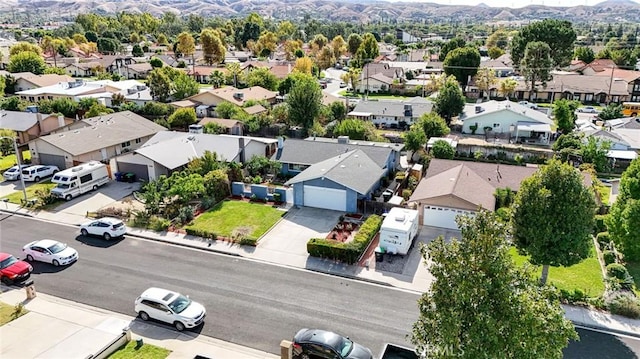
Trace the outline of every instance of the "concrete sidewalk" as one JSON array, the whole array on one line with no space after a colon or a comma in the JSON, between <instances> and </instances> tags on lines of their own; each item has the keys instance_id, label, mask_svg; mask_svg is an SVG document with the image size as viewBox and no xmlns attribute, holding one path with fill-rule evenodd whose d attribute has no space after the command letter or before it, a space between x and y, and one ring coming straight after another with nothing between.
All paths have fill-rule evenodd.
<instances>
[{"instance_id":1,"label":"concrete sidewalk","mask_svg":"<svg viewBox=\"0 0 640 359\"><path fill-rule=\"evenodd\" d=\"M187 331L182 333L161 325L144 322L136 318L39 293L34 299L26 300L26 290L13 287L9 288L3 286L0 301L12 305L24 303L28 313L0 327L0 357L10 359L52 358L83 359L95 353L120 335L125 327L129 327L132 333L132 340L140 339L144 342L171 350L170 359L191 359L199 355L210 358L223 359L278 359L276 355L226 342ZM278 348L279 343L274 343L274 348Z\"/></svg>"}]
</instances>

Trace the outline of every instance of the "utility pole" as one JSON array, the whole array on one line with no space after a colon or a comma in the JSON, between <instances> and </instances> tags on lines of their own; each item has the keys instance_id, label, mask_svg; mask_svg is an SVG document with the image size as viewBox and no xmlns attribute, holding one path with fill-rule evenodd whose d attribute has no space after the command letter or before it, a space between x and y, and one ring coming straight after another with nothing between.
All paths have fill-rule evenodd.
<instances>
[{"instance_id":1,"label":"utility pole","mask_svg":"<svg viewBox=\"0 0 640 359\"><path fill-rule=\"evenodd\" d=\"M611 103L611 92L613 80L614 70L614 65L612 65L611 68L611 73L609 86L608 93L608 102Z\"/></svg>"}]
</instances>

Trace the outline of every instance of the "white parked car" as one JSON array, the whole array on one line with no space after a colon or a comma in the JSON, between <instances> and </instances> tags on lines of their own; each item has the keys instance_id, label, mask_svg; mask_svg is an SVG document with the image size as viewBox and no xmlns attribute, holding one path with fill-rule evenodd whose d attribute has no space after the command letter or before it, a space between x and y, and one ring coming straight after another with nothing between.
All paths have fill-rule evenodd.
<instances>
[{"instance_id":1,"label":"white parked car","mask_svg":"<svg viewBox=\"0 0 640 359\"><path fill-rule=\"evenodd\" d=\"M104 217L99 219L93 220L82 224L80 231L83 236L91 235L100 236L106 240L110 240L112 238L125 236L127 229L122 220L115 218L108 217Z\"/></svg>"},{"instance_id":2,"label":"white parked car","mask_svg":"<svg viewBox=\"0 0 640 359\"><path fill-rule=\"evenodd\" d=\"M34 165L23 169L22 174L24 181L33 181L38 182L42 179L51 176L60 170L57 166Z\"/></svg>"},{"instance_id":3,"label":"white parked car","mask_svg":"<svg viewBox=\"0 0 640 359\"><path fill-rule=\"evenodd\" d=\"M193 328L203 323L206 314L206 310L201 304L191 300L189 297L176 292L164 289L152 287L146 290L136 299L134 309L141 319L145 321L152 319L158 320L173 325L178 331L182 331L188 328Z\"/></svg>"},{"instance_id":4,"label":"white parked car","mask_svg":"<svg viewBox=\"0 0 640 359\"><path fill-rule=\"evenodd\" d=\"M7 180L10 181L14 181L20 179L21 170L26 168L30 166L30 165L16 165L8 169L3 173L3 177Z\"/></svg>"},{"instance_id":5,"label":"white parked car","mask_svg":"<svg viewBox=\"0 0 640 359\"><path fill-rule=\"evenodd\" d=\"M53 264L54 266L67 265L77 261L79 257L77 251L63 243L49 239L44 239L42 240L34 241L24 246L23 250L26 260L31 262L35 261L39 261Z\"/></svg>"},{"instance_id":6,"label":"white parked car","mask_svg":"<svg viewBox=\"0 0 640 359\"><path fill-rule=\"evenodd\" d=\"M577 109L578 112L585 113L594 113L594 114L598 113L597 109L592 106L585 106Z\"/></svg>"},{"instance_id":7,"label":"white parked car","mask_svg":"<svg viewBox=\"0 0 640 359\"><path fill-rule=\"evenodd\" d=\"M536 109L538 108L537 104L528 102L529 101L519 101L518 103L521 105L528 107L532 109Z\"/></svg>"}]
</instances>

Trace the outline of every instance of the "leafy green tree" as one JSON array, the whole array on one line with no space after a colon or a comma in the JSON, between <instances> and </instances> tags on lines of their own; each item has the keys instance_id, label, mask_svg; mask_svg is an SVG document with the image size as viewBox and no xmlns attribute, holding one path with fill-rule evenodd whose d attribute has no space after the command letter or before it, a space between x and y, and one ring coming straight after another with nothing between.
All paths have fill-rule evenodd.
<instances>
[{"instance_id":1,"label":"leafy green tree","mask_svg":"<svg viewBox=\"0 0 640 359\"><path fill-rule=\"evenodd\" d=\"M376 138L375 130L375 126L370 122L357 119L345 119L339 123L334 127L333 132L334 136L348 136L352 140L372 140Z\"/></svg>"},{"instance_id":2,"label":"leafy green tree","mask_svg":"<svg viewBox=\"0 0 640 359\"><path fill-rule=\"evenodd\" d=\"M411 126L409 131L404 134L404 146L406 151L411 151L411 156L408 158L412 158L416 151L424 147L425 143L426 143L427 139L423 130L420 124L415 124Z\"/></svg>"},{"instance_id":3,"label":"leafy green tree","mask_svg":"<svg viewBox=\"0 0 640 359\"><path fill-rule=\"evenodd\" d=\"M455 149L446 141L442 140L438 140L432 145L431 152L435 158L444 159L453 159L455 155Z\"/></svg>"},{"instance_id":4,"label":"leafy green tree","mask_svg":"<svg viewBox=\"0 0 640 359\"><path fill-rule=\"evenodd\" d=\"M589 163L593 164L597 172L608 172L611 168L607 154L611 148L611 141L606 140L602 140L593 136L589 136L586 143L582 145L581 151L582 161L585 163Z\"/></svg>"},{"instance_id":5,"label":"leafy green tree","mask_svg":"<svg viewBox=\"0 0 640 359\"><path fill-rule=\"evenodd\" d=\"M624 117L624 115L622 111L622 105L614 103L610 103L604 108L602 110L598 116L601 120L605 121Z\"/></svg>"},{"instance_id":6,"label":"leafy green tree","mask_svg":"<svg viewBox=\"0 0 640 359\"><path fill-rule=\"evenodd\" d=\"M555 160L551 160L532 175L523 181L517 194L512 213L513 239L519 251L530 256L531 264L543 266L541 283L546 283L549 266L570 266L576 264L589 257L593 245L591 235L593 227L596 206L593 193L583 185L583 175L569 164Z\"/></svg>"},{"instance_id":7,"label":"leafy green tree","mask_svg":"<svg viewBox=\"0 0 640 359\"><path fill-rule=\"evenodd\" d=\"M575 121L577 120L577 116L575 112L579 106L579 102L566 99L561 99L555 101L553 105L553 111L554 119L556 123L558 129L564 134L568 134L572 132L575 127Z\"/></svg>"},{"instance_id":8,"label":"leafy green tree","mask_svg":"<svg viewBox=\"0 0 640 359\"><path fill-rule=\"evenodd\" d=\"M488 54L491 59L496 59L503 55L506 52L502 49L497 47L490 47L488 50Z\"/></svg>"},{"instance_id":9,"label":"leafy green tree","mask_svg":"<svg viewBox=\"0 0 640 359\"><path fill-rule=\"evenodd\" d=\"M44 71L44 74L52 74L65 75L67 74L64 68L55 67L47 66Z\"/></svg>"},{"instance_id":10,"label":"leafy green tree","mask_svg":"<svg viewBox=\"0 0 640 359\"><path fill-rule=\"evenodd\" d=\"M199 84L191 77L186 74L179 71L173 71L173 76L169 75L172 80L172 95L175 100L181 100L188 97L195 95L199 92ZM166 68L169 69L169 67Z\"/></svg>"},{"instance_id":11,"label":"leafy green tree","mask_svg":"<svg viewBox=\"0 0 640 359\"><path fill-rule=\"evenodd\" d=\"M10 111L21 111L21 112L25 110L27 106L27 104L25 101L21 100L19 96L9 96L11 97L6 97L0 101L0 109Z\"/></svg>"},{"instance_id":12,"label":"leafy green tree","mask_svg":"<svg viewBox=\"0 0 640 359\"><path fill-rule=\"evenodd\" d=\"M509 42L509 35L507 31L503 28L499 28L490 35L487 39L485 46L490 49L495 47L502 50L506 50L508 46Z\"/></svg>"},{"instance_id":13,"label":"leafy green tree","mask_svg":"<svg viewBox=\"0 0 640 359\"><path fill-rule=\"evenodd\" d=\"M97 48L100 53L105 54L114 54L118 52L121 46L121 43L117 40L113 38L103 37L102 37L97 40Z\"/></svg>"},{"instance_id":14,"label":"leafy green tree","mask_svg":"<svg viewBox=\"0 0 640 359\"><path fill-rule=\"evenodd\" d=\"M152 57L149 62L153 69L159 68L163 67L163 61L156 57Z\"/></svg>"},{"instance_id":15,"label":"leafy green tree","mask_svg":"<svg viewBox=\"0 0 640 359\"><path fill-rule=\"evenodd\" d=\"M179 53L186 57L191 56L193 66L195 66L195 52L196 48L195 41L192 35L187 32L182 31L177 37L176 41L177 45L176 48Z\"/></svg>"},{"instance_id":16,"label":"leafy green tree","mask_svg":"<svg viewBox=\"0 0 640 359\"><path fill-rule=\"evenodd\" d=\"M10 47L9 53L10 57L26 51L28 52L32 52L37 54L40 55L42 54L42 49L37 45L33 44L29 42L26 42L22 41L24 42L19 42L14 45Z\"/></svg>"},{"instance_id":17,"label":"leafy green tree","mask_svg":"<svg viewBox=\"0 0 640 359\"><path fill-rule=\"evenodd\" d=\"M433 137L443 137L449 134L450 130L445 120L436 113L431 112L423 114L419 119L418 122L422 128L427 140Z\"/></svg>"},{"instance_id":18,"label":"leafy green tree","mask_svg":"<svg viewBox=\"0 0 640 359\"><path fill-rule=\"evenodd\" d=\"M498 81L494 70L486 67L481 67L478 71L474 77L474 81L478 89L485 95L485 99L489 99L490 95L490 91L493 87Z\"/></svg>"},{"instance_id":19,"label":"leafy green tree","mask_svg":"<svg viewBox=\"0 0 640 359\"><path fill-rule=\"evenodd\" d=\"M171 95L172 89L172 82L169 76L166 71L163 71L164 67L162 68L157 68L150 71L147 80L151 95L152 95L153 99L162 102L166 102Z\"/></svg>"},{"instance_id":20,"label":"leafy green tree","mask_svg":"<svg viewBox=\"0 0 640 359\"><path fill-rule=\"evenodd\" d=\"M258 176L256 175L264 176L270 174L275 174L279 172L281 168L281 162L271 160L264 156L259 156L255 155L245 164L245 168L248 172L250 176Z\"/></svg>"},{"instance_id":21,"label":"leafy green tree","mask_svg":"<svg viewBox=\"0 0 640 359\"><path fill-rule=\"evenodd\" d=\"M355 54L355 59L357 63L357 67L363 67L366 63L371 61L379 56L379 48L378 43L374 35L370 33L365 33L362 38L362 42L359 47Z\"/></svg>"},{"instance_id":22,"label":"leafy green tree","mask_svg":"<svg viewBox=\"0 0 640 359\"><path fill-rule=\"evenodd\" d=\"M5 93L5 79L4 77L0 77L0 97L3 97Z\"/></svg>"},{"instance_id":23,"label":"leafy green tree","mask_svg":"<svg viewBox=\"0 0 640 359\"><path fill-rule=\"evenodd\" d=\"M300 73L295 75L295 80L292 85L286 101L289 108L289 119L291 123L303 126L305 131L309 129L320 112L322 97L321 89L318 83L312 76Z\"/></svg>"},{"instance_id":24,"label":"leafy green tree","mask_svg":"<svg viewBox=\"0 0 640 359\"><path fill-rule=\"evenodd\" d=\"M331 114L333 120L341 121L341 120L345 119L347 111L345 104L341 101L335 101L330 104L329 107Z\"/></svg>"},{"instance_id":25,"label":"leafy green tree","mask_svg":"<svg viewBox=\"0 0 640 359\"><path fill-rule=\"evenodd\" d=\"M37 75L40 75L44 73L46 66L44 59L37 53L29 51L24 51L10 56L9 62L7 67L8 71L13 73L22 72L30 72Z\"/></svg>"},{"instance_id":26,"label":"leafy green tree","mask_svg":"<svg viewBox=\"0 0 640 359\"><path fill-rule=\"evenodd\" d=\"M237 115L241 110L238 106L227 101L223 101L216 106L215 111L218 117L226 119L230 119L236 117Z\"/></svg>"},{"instance_id":27,"label":"leafy green tree","mask_svg":"<svg viewBox=\"0 0 640 359\"><path fill-rule=\"evenodd\" d=\"M476 75L480 62L480 53L476 48L470 47L464 47L460 48L457 48L449 52L446 57L443 64L444 69L447 76L454 76L464 87L468 83L470 78Z\"/></svg>"},{"instance_id":28,"label":"leafy green tree","mask_svg":"<svg viewBox=\"0 0 640 359\"><path fill-rule=\"evenodd\" d=\"M610 235L616 246L624 255L626 260L632 262L640 262L640 242L638 239L638 233L640 233L640 159L634 159L621 177L618 196L610 211L605 221Z\"/></svg>"},{"instance_id":29,"label":"leafy green tree","mask_svg":"<svg viewBox=\"0 0 640 359\"><path fill-rule=\"evenodd\" d=\"M361 36L357 33L353 33L348 36L347 41L347 50L353 55L355 55L361 44L363 40Z\"/></svg>"},{"instance_id":30,"label":"leafy green tree","mask_svg":"<svg viewBox=\"0 0 640 359\"><path fill-rule=\"evenodd\" d=\"M522 74L524 75L526 81L530 83L530 87L529 95L531 100L536 89L537 82L540 82L543 87L546 87L546 82L552 78L550 73L553 63L552 64L551 50L548 44L539 41L527 44L524 56L520 64Z\"/></svg>"},{"instance_id":31,"label":"leafy green tree","mask_svg":"<svg viewBox=\"0 0 640 359\"><path fill-rule=\"evenodd\" d=\"M140 57L144 56L144 52L142 48L139 44L134 44L132 50L132 56L136 57Z\"/></svg>"},{"instance_id":32,"label":"leafy green tree","mask_svg":"<svg viewBox=\"0 0 640 359\"><path fill-rule=\"evenodd\" d=\"M456 37L443 44L439 54L439 59L440 61L444 61L449 53L450 52L458 48L462 48L466 46L466 41L460 37Z\"/></svg>"},{"instance_id":33,"label":"leafy green tree","mask_svg":"<svg viewBox=\"0 0 640 359\"><path fill-rule=\"evenodd\" d=\"M51 113L60 113L64 116L68 118L75 118L78 112L79 108L79 103L69 98L57 98L51 101Z\"/></svg>"},{"instance_id":34,"label":"leafy green tree","mask_svg":"<svg viewBox=\"0 0 640 359\"><path fill-rule=\"evenodd\" d=\"M595 55L593 51L590 47L584 46L582 47L577 47L574 51L574 57L582 61L587 64L588 64L595 60Z\"/></svg>"},{"instance_id":35,"label":"leafy green tree","mask_svg":"<svg viewBox=\"0 0 640 359\"><path fill-rule=\"evenodd\" d=\"M481 211L474 217L459 217L458 222L462 230L462 239L447 241L441 236L428 245L421 248L423 258L430 263L430 271L434 278L430 290L424 293L419 300L419 317L413 326L411 341L416 347L416 352L426 354L430 358L459 358L466 359L489 358L517 358L522 359L563 358L562 350L567 346L569 341L579 339L572 323L565 318L555 289L548 286L540 286L533 280L530 268L516 265L509 253L510 247L506 226L491 211Z\"/></svg>"},{"instance_id":36,"label":"leafy green tree","mask_svg":"<svg viewBox=\"0 0 640 359\"><path fill-rule=\"evenodd\" d=\"M437 114L445 119L447 126L451 123L452 117L456 116L463 111L465 103L465 98L463 92L454 76L448 76L435 101L435 110Z\"/></svg>"},{"instance_id":37,"label":"leafy green tree","mask_svg":"<svg viewBox=\"0 0 640 359\"><path fill-rule=\"evenodd\" d=\"M267 89L272 91L276 91L278 89L279 81L277 77L271 72L269 68L265 67L262 67L251 70L248 74L246 79L248 86L259 86Z\"/></svg>"},{"instance_id":38,"label":"leafy green tree","mask_svg":"<svg viewBox=\"0 0 640 359\"><path fill-rule=\"evenodd\" d=\"M187 128L188 126L197 122L197 117L194 108L179 108L173 113L169 116L168 121L172 128Z\"/></svg>"},{"instance_id":39,"label":"leafy green tree","mask_svg":"<svg viewBox=\"0 0 640 359\"><path fill-rule=\"evenodd\" d=\"M534 22L525 26L513 37L511 45L511 58L514 64L520 64L525 57L527 45L534 42L543 42L547 44L552 51L551 56L552 58L551 67L560 67L568 65L572 59L574 44L576 37L576 33L570 21L553 19L545 19L545 20Z\"/></svg>"},{"instance_id":40,"label":"leafy green tree","mask_svg":"<svg viewBox=\"0 0 640 359\"><path fill-rule=\"evenodd\" d=\"M191 173L197 173L204 177L210 172L219 169L224 168L226 164L222 161L218 157L217 153L206 150L201 157L197 157L191 160L187 165L187 170Z\"/></svg>"},{"instance_id":41,"label":"leafy green tree","mask_svg":"<svg viewBox=\"0 0 640 359\"><path fill-rule=\"evenodd\" d=\"M105 105L99 103L95 103L85 114L85 117L88 118L100 116L112 113L114 113L114 110L106 107Z\"/></svg>"},{"instance_id":42,"label":"leafy green tree","mask_svg":"<svg viewBox=\"0 0 640 359\"><path fill-rule=\"evenodd\" d=\"M210 78L210 84L215 88L219 88L223 85L225 84L225 76L223 72L219 70L215 70L211 73Z\"/></svg>"},{"instance_id":43,"label":"leafy green tree","mask_svg":"<svg viewBox=\"0 0 640 359\"><path fill-rule=\"evenodd\" d=\"M170 185L166 192L169 198L177 197L176 201L179 203L185 204L194 199L201 197L205 192L204 179L200 174L192 173L185 171L174 172L168 180Z\"/></svg>"},{"instance_id":44,"label":"leafy green tree","mask_svg":"<svg viewBox=\"0 0 640 359\"><path fill-rule=\"evenodd\" d=\"M208 28L203 30L200 35L200 40L202 44L202 48L205 61L208 65L212 65L216 63L222 63L224 60L226 51L223 43L218 35L218 32L212 29Z\"/></svg>"},{"instance_id":45,"label":"leafy green tree","mask_svg":"<svg viewBox=\"0 0 640 359\"><path fill-rule=\"evenodd\" d=\"M581 136L574 132L569 133L560 135L551 148L555 151L558 152L564 149L580 150L582 146L582 140Z\"/></svg>"}]
</instances>

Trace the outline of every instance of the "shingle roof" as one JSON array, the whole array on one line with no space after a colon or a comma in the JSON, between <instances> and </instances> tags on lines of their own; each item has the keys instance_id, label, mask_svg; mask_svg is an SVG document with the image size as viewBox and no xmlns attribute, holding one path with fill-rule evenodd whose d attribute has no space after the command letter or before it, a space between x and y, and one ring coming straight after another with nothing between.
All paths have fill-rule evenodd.
<instances>
[{"instance_id":1,"label":"shingle roof","mask_svg":"<svg viewBox=\"0 0 640 359\"><path fill-rule=\"evenodd\" d=\"M412 201L425 201L431 198L441 197L451 195L475 205L481 205L487 209L493 210L495 201L493 195L496 188L509 188L515 191L519 190L520 184L523 180L536 172L537 168L507 165L499 165L491 163L461 161L438 159L432 159L430 163L425 177L416 188L410 199Z\"/></svg>"},{"instance_id":2,"label":"shingle roof","mask_svg":"<svg viewBox=\"0 0 640 359\"><path fill-rule=\"evenodd\" d=\"M38 114L29 112L11 111L6 111L2 110L4 111L0 111L0 129L8 129L19 132L26 131L38 123ZM41 114L43 119L52 116L49 114Z\"/></svg>"},{"instance_id":3,"label":"shingle roof","mask_svg":"<svg viewBox=\"0 0 640 359\"><path fill-rule=\"evenodd\" d=\"M287 185L308 181L319 178L323 178L327 179L351 189L361 194L366 194L380 179L384 175L384 170L380 167L360 149L356 149L334 157L322 161L311 166L293 178L286 182Z\"/></svg>"},{"instance_id":4,"label":"shingle roof","mask_svg":"<svg viewBox=\"0 0 640 359\"><path fill-rule=\"evenodd\" d=\"M487 116L497 112L508 111L528 118L529 122L537 122L551 125L554 122L548 116L541 112L508 100L500 101L491 100L491 101L465 106L463 112L460 116L460 119L464 121L468 121L474 118ZM480 107L483 112L476 113L475 108Z\"/></svg>"},{"instance_id":5,"label":"shingle roof","mask_svg":"<svg viewBox=\"0 0 640 359\"><path fill-rule=\"evenodd\" d=\"M242 122L237 120L230 119L206 117L199 121L199 124L204 125L208 123L215 123L223 127L227 128L231 128L239 124L242 124Z\"/></svg>"},{"instance_id":6,"label":"shingle roof","mask_svg":"<svg viewBox=\"0 0 640 359\"><path fill-rule=\"evenodd\" d=\"M87 127L58 133L40 137L39 139L75 156L98 150L104 148L140 138L150 136L160 131L165 130L165 128L134 113L129 111L124 111L111 114L81 120L90 126Z\"/></svg>"},{"instance_id":7,"label":"shingle roof","mask_svg":"<svg viewBox=\"0 0 640 359\"><path fill-rule=\"evenodd\" d=\"M261 113L265 112L268 110L266 108L259 104L257 104L252 106L244 108L243 109L247 114L252 115L258 114Z\"/></svg>"},{"instance_id":8,"label":"shingle roof","mask_svg":"<svg viewBox=\"0 0 640 359\"><path fill-rule=\"evenodd\" d=\"M405 117L405 105L411 106L413 119L421 116L425 113L431 112L433 108L433 103L425 101L424 102L416 101L360 101L353 110L353 112L363 112L370 113L373 115L382 116Z\"/></svg>"},{"instance_id":9,"label":"shingle roof","mask_svg":"<svg viewBox=\"0 0 640 359\"><path fill-rule=\"evenodd\" d=\"M285 139L282 149L277 150L272 159L284 163L311 165L350 151L357 149L361 150L381 168L384 168L391 152L396 149L393 144L385 143L377 143L374 145L359 144L359 141L352 141L347 144L323 141L319 137L317 141L311 140Z\"/></svg>"},{"instance_id":10,"label":"shingle roof","mask_svg":"<svg viewBox=\"0 0 640 359\"><path fill-rule=\"evenodd\" d=\"M66 82L74 80L69 76L65 75L51 74L45 74L41 75L35 75L28 77L21 77L26 81L30 82L38 87L43 87L50 86L56 84L60 82Z\"/></svg>"},{"instance_id":11,"label":"shingle roof","mask_svg":"<svg viewBox=\"0 0 640 359\"><path fill-rule=\"evenodd\" d=\"M596 94L605 93L613 95L628 96L627 81L614 77L612 81L610 76L567 74L554 74L552 79L548 81L546 87L539 87L538 91L551 92L590 93ZM516 91L528 91L530 84L523 80L518 82Z\"/></svg>"}]
</instances>

